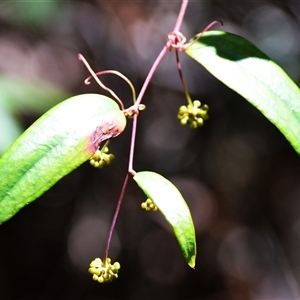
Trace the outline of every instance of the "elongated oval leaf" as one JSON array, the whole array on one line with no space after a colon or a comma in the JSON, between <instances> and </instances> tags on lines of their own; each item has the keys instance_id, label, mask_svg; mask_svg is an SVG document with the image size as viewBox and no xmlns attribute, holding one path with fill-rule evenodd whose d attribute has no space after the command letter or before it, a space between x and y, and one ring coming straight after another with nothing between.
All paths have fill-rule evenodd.
<instances>
[{"instance_id":1,"label":"elongated oval leaf","mask_svg":"<svg viewBox=\"0 0 300 300\"><path fill-rule=\"evenodd\" d=\"M281 68L250 42L236 35L218 31L210 31L204 33L199 41L190 46L185 52L206 68L210 73L221 81L226 85L241 95L262 112L271 122L277 126L297 152L300 153L300 91L298 87Z\"/></svg>"},{"instance_id":2,"label":"elongated oval leaf","mask_svg":"<svg viewBox=\"0 0 300 300\"><path fill-rule=\"evenodd\" d=\"M178 190L171 182L157 173L146 171L136 173L133 178L144 192L157 206L173 229L182 251L184 257L189 265L193 268L195 267L196 251L196 246L195 231L192 218L188 207L180 192Z\"/></svg>"},{"instance_id":3,"label":"elongated oval leaf","mask_svg":"<svg viewBox=\"0 0 300 300\"><path fill-rule=\"evenodd\" d=\"M102 141L116 136L122 132L126 124L126 119L116 103L110 98L95 94L86 94L73 97L57 105L43 115L16 140L0 159L0 224L10 218L23 207L41 195L59 180L92 156Z\"/></svg>"}]
</instances>

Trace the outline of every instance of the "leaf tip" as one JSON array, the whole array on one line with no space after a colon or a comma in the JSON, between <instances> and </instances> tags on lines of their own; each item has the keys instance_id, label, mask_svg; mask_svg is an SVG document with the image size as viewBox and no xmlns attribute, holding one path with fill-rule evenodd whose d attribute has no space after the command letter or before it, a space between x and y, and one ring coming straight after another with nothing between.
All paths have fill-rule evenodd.
<instances>
[{"instance_id":1,"label":"leaf tip","mask_svg":"<svg viewBox=\"0 0 300 300\"><path fill-rule=\"evenodd\" d=\"M195 255L191 256L191 257L188 263L188 264L191 268L195 269L196 261L196 255Z\"/></svg>"}]
</instances>

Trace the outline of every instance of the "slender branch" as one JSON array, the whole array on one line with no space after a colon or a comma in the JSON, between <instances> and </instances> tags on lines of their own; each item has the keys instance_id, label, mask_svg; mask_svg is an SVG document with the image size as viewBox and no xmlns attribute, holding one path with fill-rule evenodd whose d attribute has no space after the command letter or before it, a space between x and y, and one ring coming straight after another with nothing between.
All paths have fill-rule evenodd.
<instances>
[{"instance_id":1,"label":"slender branch","mask_svg":"<svg viewBox=\"0 0 300 300\"><path fill-rule=\"evenodd\" d=\"M145 92L158 66L167 52L169 48L169 44L170 42L168 41L156 59L149 72L144 83L136 101L134 105L135 109L138 110L138 108L141 102ZM133 161L135 145L135 141L137 125L137 115L134 115L132 127L131 140L129 159L128 172L129 174L133 174L135 173L133 169ZM179 31L180 28L183 20L188 3L188 0L183 0L174 29L174 31Z\"/></svg>"},{"instance_id":2,"label":"slender branch","mask_svg":"<svg viewBox=\"0 0 300 300\"><path fill-rule=\"evenodd\" d=\"M115 211L111 225L109 232L105 253L104 257L103 262L105 262L108 256L108 254L112 237L113 232L115 227L116 222L120 209L124 196L128 181L129 176L127 172L121 191Z\"/></svg>"},{"instance_id":3,"label":"slender branch","mask_svg":"<svg viewBox=\"0 0 300 300\"><path fill-rule=\"evenodd\" d=\"M174 30L172 31L176 32L179 31L182 24L183 19L186 11L187 6L189 1L187 0L183 0L182 3L180 11L178 15L177 20L175 24Z\"/></svg>"},{"instance_id":4,"label":"slender branch","mask_svg":"<svg viewBox=\"0 0 300 300\"><path fill-rule=\"evenodd\" d=\"M103 261L105 262L108 256L111 241L116 222L120 209L128 182L129 174L134 176L135 172L133 169L133 160L134 154L136 133L137 127L137 120L138 114L134 114L133 119L131 137L130 151L129 158L128 172L126 175L120 194L113 218L111 226L109 232L105 253ZM156 59L149 72L144 83L136 101L132 107L132 110L136 110L138 112L142 99L147 88L158 66L166 54L168 50L170 45L170 41L168 41ZM185 12L189 0L183 0L181 7L174 29L174 31L179 31ZM91 73L94 78L98 83L98 79L95 73ZM83 60L82 56L79 56L80 59Z\"/></svg>"},{"instance_id":5,"label":"slender branch","mask_svg":"<svg viewBox=\"0 0 300 300\"><path fill-rule=\"evenodd\" d=\"M136 174L135 173L135 171L133 169L133 161L135 146L136 131L137 127L137 116L139 115L134 115L133 120L132 127L130 149L129 158L128 169L128 173L132 175Z\"/></svg>"},{"instance_id":6,"label":"slender branch","mask_svg":"<svg viewBox=\"0 0 300 300\"><path fill-rule=\"evenodd\" d=\"M140 92L138 96L137 100L135 104L136 108L137 108L140 103L141 102L145 92L158 66L162 60L166 53L169 47L168 46L168 41L167 43L162 50L156 59L149 72ZM180 27L181 27L186 8L188 4L188 0L183 0L182 3L180 11L173 31L179 31Z\"/></svg>"},{"instance_id":7,"label":"slender branch","mask_svg":"<svg viewBox=\"0 0 300 300\"><path fill-rule=\"evenodd\" d=\"M166 44L156 59L149 72L140 92L136 101L134 105L133 106L137 111L145 92L157 68L160 63L167 52L168 51L168 47ZM133 118L131 137L130 151L129 156L128 173L134 175L135 172L133 168L133 161L135 146L135 142L137 126L137 114L135 114Z\"/></svg>"},{"instance_id":8,"label":"slender branch","mask_svg":"<svg viewBox=\"0 0 300 300\"><path fill-rule=\"evenodd\" d=\"M149 72L144 83L140 92L137 98L137 100L135 104L135 105L137 109L139 105L150 82L158 66L167 52L168 50L167 46L164 46L160 53L156 59Z\"/></svg>"}]
</instances>

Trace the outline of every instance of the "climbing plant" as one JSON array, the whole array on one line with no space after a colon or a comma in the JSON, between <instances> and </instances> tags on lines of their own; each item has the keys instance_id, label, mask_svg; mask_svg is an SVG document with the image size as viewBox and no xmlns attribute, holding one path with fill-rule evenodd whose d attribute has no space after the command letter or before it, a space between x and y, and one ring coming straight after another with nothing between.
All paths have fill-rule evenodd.
<instances>
[{"instance_id":1,"label":"climbing plant","mask_svg":"<svg viewBox=\"0 0 300 300\"><path fill-rule=\"evenodd\" d=\"M89 270L94 280L102 283L111 281L117 278L120 264L112 261L109 255L110 244L116 222L126 190L128 180L133 179L145 195L145 201L140 205L145 211L162 213L165 218L173 229L184 257L190 267L195 268L196 258L196 242L194 225L189 208L180 192L171 181L152 171L135 171L134 166L134 155L137 125L140 114L146 108L142 101L148 86L159 64L170 51L175 53L175 61L183 89L186 104L179 107L177 116L180 123L188 126L193 130L200 128L208 118L209 108L207 104L202 104L200 100L191 98L183 76L178 53L183 52L192 58L223 83L242 96L254 106L281 131L296 151L300 154L300 92L298 87L277 64L250 42L239 36L221 31L210 31L211 27L223 25L221 21L214 21L188 42L180 29L189 1L183 0L174 29L167 36L167 40L149 72L137 97L135 90L129 79L115 70L108 70L95 73L81 54L77 57L84 63L91 75L84 81L88 85L93 78L100 87L110 93L111 97L98 94L83 94L72 97L55 106L43 115L16 140L0 159L0 223L7 221L22 208L39 197L64 176L87 161L93 166L100 169L110 164L115 156L109 151L109 143L126 129L128 123L131 123L131 139L128 169L120 194L106 244L106 249L102 259L97 258L91 262ZM122 78L129 86L132 92L132 105L126 108L121 99L113 91L103 84L99 78L107 74L114 74Z\"/></svg>"}]
</instances>

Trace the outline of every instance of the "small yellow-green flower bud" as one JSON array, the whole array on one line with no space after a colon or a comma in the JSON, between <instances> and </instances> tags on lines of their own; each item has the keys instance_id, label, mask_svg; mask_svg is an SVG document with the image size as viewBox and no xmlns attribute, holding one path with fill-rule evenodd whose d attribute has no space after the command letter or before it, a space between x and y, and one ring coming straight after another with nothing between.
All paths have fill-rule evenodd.
<instances>
[{"instance_id":1,"label":"small yellow-green flower bud","mask_svg":"<svg viewBox=\"0 0 300 300\"><path fill-rule=\"evenodd\" d=\"M98 276L95 274L93 274L92 278L95 282L96 281L98 280Z\"/></svg>"},{"instance_id":2,"label":"small yellow-green flower bud","mask_svg":"<svg viewBox=\"0 0 300 300\"><path fill-rule=\"evenodd\" d=\"M195 108L196 106L197 108L201 106L201 102L199 100L195 100L193 103Z\"/></svg>"},{"instance_id":3,"label":"small yellow-green flower bud","mask_svg":"<svg viewBox=\"0 0 300 300\"><path fill-rule=\"evenodd\" d=\"M119 262L115 262L113 266L114 268L114 270L119 270L120 268L121 267Z\"/></svg>"},{"instance_id":4,"label":"small yellow-green flower bud","mask_svg":"<svg viewBox=\"0 0 300 300\"><path fill-rule=\"evenodd\" d=\"M186 125L188 121L188 118L186 117L182 118L180 121L181 125Z\"/></svg>"}]
</instances>

